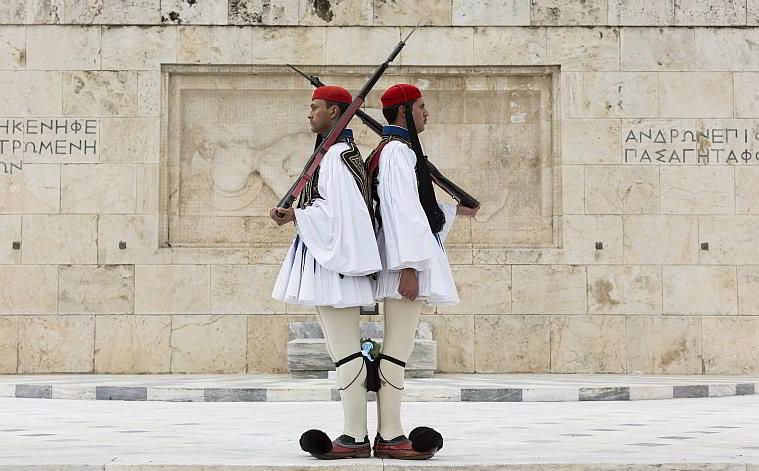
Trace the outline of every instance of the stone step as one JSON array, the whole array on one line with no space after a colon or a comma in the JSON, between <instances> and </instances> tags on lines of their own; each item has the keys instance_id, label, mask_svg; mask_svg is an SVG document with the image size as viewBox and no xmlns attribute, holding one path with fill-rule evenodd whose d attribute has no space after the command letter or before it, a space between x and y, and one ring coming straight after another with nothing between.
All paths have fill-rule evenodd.
<instances>
[{"instance_id":1,"label":"stone step","mask_svg":"<svg viewBox=\"0 0 759 471\"><path fill-rule=\"evenodd\" d=\"M315 321L294 321L288 323L288 340L301 339L309 339L324 338L323 332L319 323ZM362 321L359 323L360 335L361 338L381 339L384 335L384 323L379 321ZM432 339L432 328L430 323L425 321L419 321L415 333L415 338L428 339Z\"/></svg>"},{"instance_id":2,"label":"stone step","mask_svg":"<svg viewBox=\"0 0 759 471\"><path fill-rule=\"evenodd\" d=\"M293 378L328 378L328 372L335 370L334 363L327 351L326 343L323 332L319 323L314 321L298 321L289 323L288 330L287 356L288 370ZM432 338L432 328L428 322L421 321L417 324L413 349L407 362L406 377L413 378L428 378L433 376L437 366L437 344ZM361 321L359 325L361 338L371 338L381 345L384 334L384 323L375 321Z\"/></svg>"},{"instance_id":3,"label":"stone step","mask_svg":"<svg viewBox=\"0 0 759 471\"><path fill-rule=\"evenodd\" d=\"M403 400L411 402L560 402L583 401L630 401L652 399L695 398L750 395L759 393L759 376L648 376L626 375L565 375L439 374L432 378L407 378ZM0 376L0 397L56 399L147 401L196 402L277 402L338 401L339 396L334 379L314 379L292 378L288 375L249 375L69 375L31 376L12 375ZM370 393L369 399L374 400L374 393Z\"/></svg>"},{"instance_id":4,"label":"stone step","mask_svg":"<svg viewBox=\"0 0 759 471\"><path fill-rule=\"evenodd\" d=\"M328 372L335 370L334 363L328 353L325 340L316 338L290 340L287 344L288 369L294 378L328 378ZM434 340L422 338L417 338L414 342L414 346L406 365L406 377L413 378L425 378L432 377L437 366L437 346ZM382 345L382 340L378 339L377 343Z\"/></svg>"}]
</instances>

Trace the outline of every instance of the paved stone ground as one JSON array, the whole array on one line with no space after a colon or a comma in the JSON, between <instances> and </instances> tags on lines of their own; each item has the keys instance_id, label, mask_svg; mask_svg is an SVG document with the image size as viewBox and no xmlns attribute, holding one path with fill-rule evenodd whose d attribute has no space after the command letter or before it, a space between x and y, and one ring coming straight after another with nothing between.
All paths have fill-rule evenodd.
<instances>
[{"instance_id":1,"label":"paved stone ground","mask_svg":"<svg viewBox=\"0 0 759 471\"><path fill-rule=\"evenodd\" d=\"M580 375L498 374L440 374L430 378L416 379L408 377L404 394L405 401L442 402L508 402L637 400L748 395L759 393L759 376L724 376ZM250 402L334 401L339 400L335 379L294 379L286 375L240 375L16 375L0 376L0 397L153 401L217 402L231 401Z\"/></svg>"},{"instance_id":2,"label":"paved stone ground","mask_svg":"<svg viewBox=\"0 0 759 471\"><path fill-rule=\"evenodd\" d=\"M333 436L341 432L340 404L335 402L265 403L182 403L0 398L0 470L36 470L181 470L243 469L256 470L349 467L363 470L428 467L450 470L456 469L613 470L691 469L759 471L759 395L738 397L698 398L649 401L518 403L406 403L403 408L405 430L423 424L435 427L445 436L445 448L431 460L421 463L375 459L322 462L305 455L296 444L302 431L319 426ZM370 407L370 434L374 433L376 413Z\"/></svg>"}]
</instances>

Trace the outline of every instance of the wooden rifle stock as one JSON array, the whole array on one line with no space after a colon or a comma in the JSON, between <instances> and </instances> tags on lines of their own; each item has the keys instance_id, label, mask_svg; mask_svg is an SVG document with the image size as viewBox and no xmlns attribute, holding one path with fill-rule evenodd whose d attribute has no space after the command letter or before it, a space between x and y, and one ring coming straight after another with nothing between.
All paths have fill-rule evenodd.
<instances>
[{"instance_id":1,"label":"wooden rifle stock","mask_svg":"<svg viewBox=\"0 0 759 471\"><path fill-rule=\"evenodd\" d=\"M472 208L479 206L479 201L442 174L432 162L425 156L425 160L427 163L433 182L460 204L467 207ZM355 115L360 118L365 125L378 135L382 135L383 126L364 111L358 110ZM289 67L309 81L316 88L321 87L326 85L316 76L312 75L308 75L288 63Z\"/></svg>"}]
</instances>

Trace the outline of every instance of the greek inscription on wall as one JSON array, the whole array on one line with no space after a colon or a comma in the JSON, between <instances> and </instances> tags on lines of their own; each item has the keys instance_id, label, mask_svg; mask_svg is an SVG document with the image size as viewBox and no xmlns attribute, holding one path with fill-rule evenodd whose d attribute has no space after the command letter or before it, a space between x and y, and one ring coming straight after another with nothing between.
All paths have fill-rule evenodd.
<instances>
[{"instance_id":1,"label":"greek inscription on wall","mask_svg":"<svg viewBox=\"0 0 759 471\"><path fill-rule=\"evenodd\" d=\"M98 120L94 119L68 118L0 118L0 175L8 175L24 170L24 163L51 162L49 161L65 162L68 157L83 157L95 159L98 153Z\"/></svg>"},{"instance_id":2,"label":"greek inscription on wall","mask_svg":"<svg viewBox=\"0 0 759 471\"><path fill-rule=\"evenodd\" d=\"M622 162L626 164L665 165L752 165L759 164L759 129L755 127L740 126L730 127L715 126L707 127L665 126L661 127L641 125L622 128Z\"/></svg>"}]
</instances>

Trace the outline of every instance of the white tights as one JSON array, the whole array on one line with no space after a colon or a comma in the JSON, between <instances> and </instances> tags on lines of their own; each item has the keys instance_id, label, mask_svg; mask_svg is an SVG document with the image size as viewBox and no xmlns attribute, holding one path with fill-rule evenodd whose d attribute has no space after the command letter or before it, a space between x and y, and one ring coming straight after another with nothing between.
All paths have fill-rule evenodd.
<instances>
[{"instance_id":1,"label":"white tights","mask_svg":"<svg viewBox=\"0 0 759 471\"><path fill-rule=\"evenodd\" d=\"M363 441L367 434L367 392L363 385L366 378L366 370L363 366L363 356L347 362L337 368L337 378L344 415L344 427L343 434L353 437L357 441ZM336 362L350 355L360 351L360 342L359 321L360 307L338 308L323 306L317 307L321 325L325 338L328 352L333 361Z\"/></svg>"},{"instance_id":2,"label":"white tights","mask_svg":"<svg viewBox=\"0 0 759 471\"><path fill-rule=\"evenodd\" d=\"M386 299L384 305L384 335L382 353L406 363L414 346L414 336L421 312L422 301ZM367 392L363 385L366 378L366 369L362 370L363 358L356 358L337 368L338 386L345 389L340 391L344 415L344 433L360 442L367 434ZM337 308L321 306L317 308L322 329L324 333L329 353L334 362L360 351L359 307ZM377 395L378 431L383 439L389 440L403 434L400 415L402 391L396 388L404 388L404 368L384 359L380 364L380 380L384 382Z\"/></svg>"}]
</instances>

